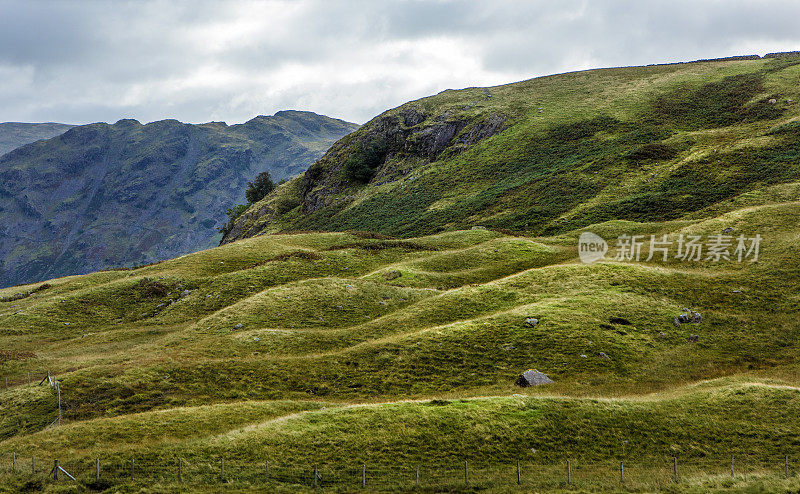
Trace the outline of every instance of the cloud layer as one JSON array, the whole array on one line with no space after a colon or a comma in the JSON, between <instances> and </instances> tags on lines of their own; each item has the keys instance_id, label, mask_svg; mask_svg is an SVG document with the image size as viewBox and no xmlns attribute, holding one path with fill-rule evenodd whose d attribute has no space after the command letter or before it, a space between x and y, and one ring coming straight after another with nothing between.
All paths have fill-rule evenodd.
<instances>
[{"instance_id":1,"label":"cloud layer","mask_svg":"<svg viewBox=\"0 0 800 494\"><path fill-rule=\"evenodd\" d=\"M515 1L348 1L314 0L284 1L130 1L0 1L0 121L52 121L79 123L135 118L146 122L170 117L194 123L219 120L235 123L283 109L305 109L361 123L388 108L449 88L500 84L553 73L605 66L634 65L800 49L800 34L795 25L800 16L800 2L739 0L607 1L603 0Z\"/></svg>"}]
</instances>

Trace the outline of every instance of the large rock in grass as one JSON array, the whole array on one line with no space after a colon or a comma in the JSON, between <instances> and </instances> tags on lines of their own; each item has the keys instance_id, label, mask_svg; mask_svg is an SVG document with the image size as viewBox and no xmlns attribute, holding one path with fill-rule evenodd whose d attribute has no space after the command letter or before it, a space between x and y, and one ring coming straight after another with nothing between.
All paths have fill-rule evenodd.
<instances>
[{"instance_id":1,"label":"large rock in grass","mask_svg":"<svg viewBox=\"0 0 800 494\"><path fill-rule=\"evenodd\" d=\"M519 375L515 383L515 384L519 386L524 387L536 386L555 382L545 374L538 371L539 370L526 370L523 374Z\"/></svg>"}]
</instances>

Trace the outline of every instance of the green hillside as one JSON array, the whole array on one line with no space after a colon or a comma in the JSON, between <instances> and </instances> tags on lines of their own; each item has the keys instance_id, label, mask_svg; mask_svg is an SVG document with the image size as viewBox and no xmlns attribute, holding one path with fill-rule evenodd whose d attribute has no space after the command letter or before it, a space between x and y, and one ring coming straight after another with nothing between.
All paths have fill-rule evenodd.
<instances>
[{"instance_id":1,"label":"green hillside","mask_svg":"<svg viewBox=\"0 0 800 494\"><path fill-rule=\"evenodd\" d=\"M478 225L523 231L538 235L555 234L607 220L657 221L714 215L725 202L757 188L799 180L795 121L800 115L799 56L786 56L765 59L719 61L594 70L556 75L495 87L452 90L408 103L380 115L338 143L303 176L286 185L240 220L222 242L273 231L360 229L401 236L413 236Z\"/></svg>"},{"instance_id":2,"label":"green hillside","mask_svg":"<svg viewBox=\"0 0 800 494\"><path fill-rule=\"evenodd\" d=\"M250 492L267 490L396 491L794 492L800 489L800 223L795 94L799 66L789 57L591 71L543 78L504 87L447 92L390 111L340 141L301 178L290 181L245 214L222 246L136 269L105 271L0 290L0 371L9 384L0 393L0 489L81 492ZM579 236L588 230L606 239L613 251L620 236L642 236L645 255L638 262L609 255L592 265L580 262ZM699 237L706 242L723 233L731 242L728 259L691 261L676 258L675 239ZM554 383L522 388L514 383L528 368L544 372ZM669 257L645 260L651 237L673 241ZM56 458L77 480L45 478ZM63 410L59 425L57 391L41 381L48 371L59 380ZM759 237L759 251L736 253L737 240ZM690 309L703 315L701 323L674 323ZM436 115L469 119L457 132ZM95 481L95 460L101 460L101 481ZM401 114L410 121L393 128Z\"/></svg>"},{"instance_id":3,"label":"green hillside","mask_svg":"<svg viewBox=\"0 0 800 494\"><path fill-rule=\"evenodd\" d=\"M100 123L75 127L57 137L20 147L0 158L0 287L113 267L145 264L217 245L219 230L227 221L226 210L244 201L246 184L261 172L269 171L275 181L301 173L335 141L358 126L309 112L285 111L272 116L259 116L243 124L229 126L219 121L195 126L169 119L144 125L134 120L122 120L112 125Z\"/></svg>"}]
</instances>

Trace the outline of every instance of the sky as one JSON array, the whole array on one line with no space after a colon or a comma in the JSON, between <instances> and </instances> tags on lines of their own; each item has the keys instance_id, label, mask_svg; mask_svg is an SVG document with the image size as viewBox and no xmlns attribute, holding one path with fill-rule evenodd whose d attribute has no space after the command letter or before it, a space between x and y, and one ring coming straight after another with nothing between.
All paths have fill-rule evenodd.
<instances>
[{"instance_id":1,"label":"sky","mask_svg":"<svg viewBox=\"0 0 800 494\"><path fill-rule=\"evenodd\" d=\"M303 0L289 1L85 1L0 0L0 121L85 123L133 118L146 122L169 118L194 123L222 121L232 124L285 109L307 110L358 123L405 102L452 88L497 85L555 73L601 67L640 65L800 49L800 1L704 0L410 1Z\"/></svg>"}]
</instances>

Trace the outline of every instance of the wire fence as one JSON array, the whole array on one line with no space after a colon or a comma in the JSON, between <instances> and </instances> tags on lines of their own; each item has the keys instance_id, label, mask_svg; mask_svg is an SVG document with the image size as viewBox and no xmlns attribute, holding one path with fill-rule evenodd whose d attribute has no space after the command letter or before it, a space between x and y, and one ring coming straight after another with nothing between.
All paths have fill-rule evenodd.
<instances>
[{"instance_id":1,"label":"wire fence","mask_svg":"<svg viewBox=\"0 0 800 494\"><path fill-rule=\"evenodd\" d=\"M480 464L467 461L450 464L428 465L298 465L269 461L251 461L221 457L164 459L160 457L135 456L129 457L118 456L90 459L19 457L12 452L0 466L0 477L6 482L12 479L23 481L35 479L45 482L96 484L103 486L132 483L165 484L293 487L339 490L378 490L445 489L516 487L527 489L556 489L561 488L663 490L677 485L701 482L705 480L790 479L798 475L796 459L786 456L770 458L746 457L677 459L586 462L571 460L555 463L517 462L501 464Z\"/></svg>"}]
</instances>

